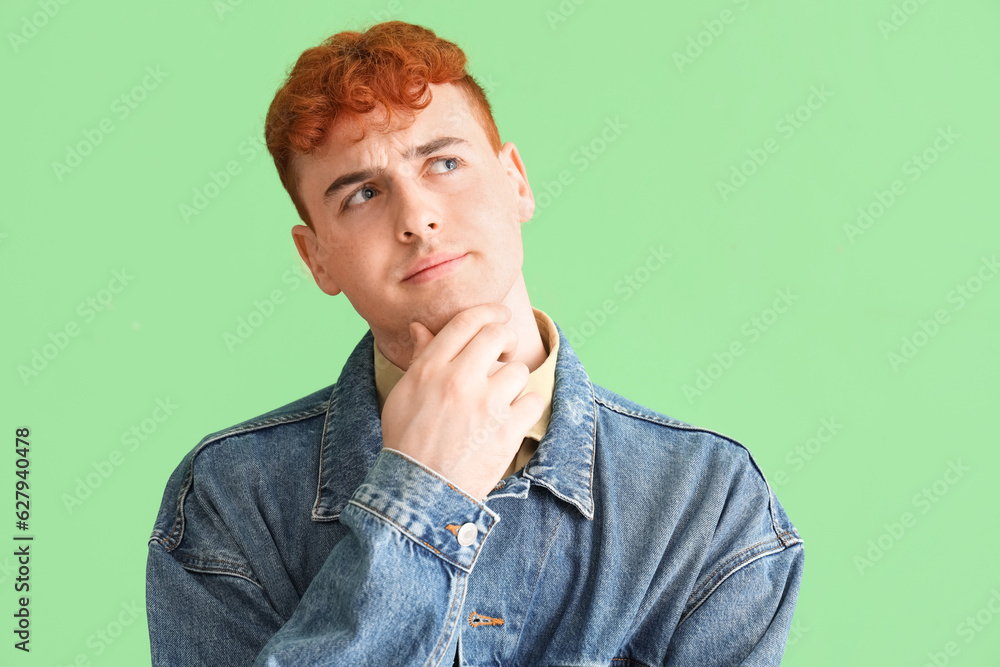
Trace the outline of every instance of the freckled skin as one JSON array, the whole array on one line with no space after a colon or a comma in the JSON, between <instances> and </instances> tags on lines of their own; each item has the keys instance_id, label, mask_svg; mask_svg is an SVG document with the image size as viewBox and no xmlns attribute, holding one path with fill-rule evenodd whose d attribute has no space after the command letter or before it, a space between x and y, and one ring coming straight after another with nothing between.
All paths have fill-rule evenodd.
<instances>
[{"instance_id":1,"label":"freckled skin","mask_svg":"<svg viewBox=\"0 0 1000 667\"><path fill-rule=\"evenodd\" d=\"M533 370L546 358L522 274L523 251L520 226L534 215L534 200L522 161L514 144L507 142L496 155L461 91L452 84L430 85L431 103L410 122L398 119L384 132L368 124L365 139L353 120L338 121L331 129L325 143L312 155L296 155L293 162L299 189L316 232L301 224L291 230L297 247L321 289L332 296L342 292L372 330L377 346L390 361L405 370L413 356L408 324L418 320L435 335L460 311L484 303L505 303L513 313L509 324L518 334L519 346L515 357ZM434 252L468 253L453 272L421 285L401 282L414 262ZM343 174L379 166L387 171L366 181L347 185L325 206L322 196L332 181ZM466 142L445 147L428 156L404 160L405 151L443 136L460 138ZM384 116L380 108L366 115L366 120L380 121Z\"/></svg>"}]
</instances>

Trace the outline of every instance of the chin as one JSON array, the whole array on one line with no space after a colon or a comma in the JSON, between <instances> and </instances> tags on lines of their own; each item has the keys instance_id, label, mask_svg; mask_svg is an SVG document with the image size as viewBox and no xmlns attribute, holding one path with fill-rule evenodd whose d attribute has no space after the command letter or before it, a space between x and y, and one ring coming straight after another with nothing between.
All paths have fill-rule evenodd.
<instances>
[{"instance_id":1,"label":"chin","mask_svg":"<svg viewBox=\"0 0 1000 667\"><path fill-rule=\"evenodd\" d=\"M503 302L507 293L492 293L496 290L470 289L468 293L462 294L448 293L447 289L434 294L431 301L416 307L411 313L411 319L421 322L435 335L459 313L469 308L482 304Z\"/></svg>"}]
</instances>

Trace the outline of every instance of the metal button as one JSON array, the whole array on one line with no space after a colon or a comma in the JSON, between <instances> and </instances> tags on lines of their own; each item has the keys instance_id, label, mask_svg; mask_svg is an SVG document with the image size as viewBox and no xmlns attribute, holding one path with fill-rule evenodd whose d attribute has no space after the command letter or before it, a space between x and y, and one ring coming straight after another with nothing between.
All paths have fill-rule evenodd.
<instances>
[{"instance_id":1,"label":"metal button","mask_svg":"<svg viewBox=\"0 0 1000 667\"><path fill-rule=\"evenodd\" d=\"M471 523L465 523L460 529L457 534L458 543L462 546L469 546L475 542L478 534L478 530L475 524Z\"/></svg>"}]
</instances>

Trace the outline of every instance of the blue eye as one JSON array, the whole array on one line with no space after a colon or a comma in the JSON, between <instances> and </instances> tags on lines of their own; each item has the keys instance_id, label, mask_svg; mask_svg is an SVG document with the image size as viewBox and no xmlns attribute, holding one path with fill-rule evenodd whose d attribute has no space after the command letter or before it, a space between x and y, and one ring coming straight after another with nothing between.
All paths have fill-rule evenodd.
<instances>
[{"instance_id":1,"label":"blue eye","mask_svg":"<svg viewBox=\"0 0 1000 667\"><path fill-rule=\"evenodd\" d=\"M455 165L447 169L443 172L435 172L438 173L445 173L449 171L453 171L458 168L460 162L457 158L451 157L442 158L434 162L435 165L444 163L445 164L452 163Z\"/></svg>"},{"instance_id":2,"label":"blue eye","mask_svg":"<svg viewBox=\"0 0 1000 667\"><path fill-rule=\"evenodd\" d=\"M349 196L345 201L341 210L346 211L351 208L355 208L374 198L378 192L376 187L369 185L364 185ZM458 169L463 163L461 159L452 157L437 158L433 161L430 173L437 175L449 173ZM441 164L447 165L442 171L436 167Z\"/></svg>"},{"instance_id":3,"label":"blue eye","mask_svg":"<svg viewBox=\"0 0 1000 667\"><path fill-rule=\"evenodd\" d=\"M358 197L360 194L362 197L362 202L367 201L374 197L376 191L374 187L370 186L363 186L350 197L345 203L344 209L349 208Z\"/></svg>"}]
</instances>

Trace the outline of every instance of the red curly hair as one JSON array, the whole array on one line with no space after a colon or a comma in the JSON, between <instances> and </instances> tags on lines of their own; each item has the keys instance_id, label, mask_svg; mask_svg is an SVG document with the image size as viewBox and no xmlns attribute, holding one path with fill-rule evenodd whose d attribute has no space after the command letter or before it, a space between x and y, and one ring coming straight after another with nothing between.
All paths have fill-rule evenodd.
<instances>
[{"instance_id":1,"label":"red curly hair","mask_svg":"<svg viewBox=\"0 0 1000 667\"><path fill-rule=\"evenodd\" d=\"M348 31L338 33L302 53L272 101L265 122L265 139L283 185L290 196L301 218L309 227L313 227L297 188L297 178L292 165L293 153L308 154L322 145L332 124L342 118L352 119L360 125L363 139L366 128L360 117L381 105L385 110L385 121L375 126L384 131L399 116L410 120L430 103L428 84L453 83L464 92L475 117L483 128L494 152L498 154L501 148L500 136L484 91L466 70L467 57L457 45L438 37L430 29L399 21L376 24L364 32Z\"/></svg>"}]
</instances>

